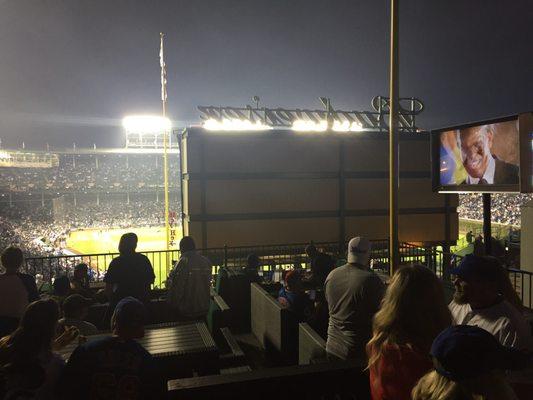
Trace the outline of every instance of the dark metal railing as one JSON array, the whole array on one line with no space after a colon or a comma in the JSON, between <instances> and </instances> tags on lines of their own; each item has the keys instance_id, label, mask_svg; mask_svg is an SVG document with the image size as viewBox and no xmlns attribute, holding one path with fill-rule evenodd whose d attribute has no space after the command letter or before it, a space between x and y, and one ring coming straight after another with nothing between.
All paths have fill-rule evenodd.
<instances>
[{"instance_id":1,"label":"dark metal railing","mask_svg":"<svg viewBox=\"0 0 533 400\"><path fill-rule=\"evenodd\" d=\"M227 247L201 249L197 250L210 259L213 264L213 273L215 277L221 267L236 268L243 268L246 264L247 256L252 253L260 256L263 273L294 268L308 268L308 262L305 252L305 247L310 243L298 243L294 244ZM120 253L100 253L96 254L68 255L39 257L26 257L24 268L26 272L34 276L40 275L42 281L50 284L54 277L65 274L71 276L74 266L80 263L85 263L90 266L93 281L102 281L110 261ZM156 275L155 287L163 287L167 276L174 262L178 260L180 256L179 250L142 251L141 253L147 256L154 268ZM316 247L330 254L341 263L345 257L345 245L340 250L338 242L315 243ZM387 240L372 241L372 257L382 264L386 263L389 258L386 254L388 247Z\"/></svg>"},{"instance_id":2,"label":"dark metal railing","mask_svg":"<svg viewBox=\"0 0 533 400\"><path fill-rule=\"evenodd\" d=\"M521 299L524 306L530 309L532 308L532 281L533 273L529 271L520 270L514 269L509 269L509 276L512 284L515 290Z\"/></svg>"},{"instance_id":3,"label":"dark metal railing","mask_svg":"<svg viewBox=\"0 0 533 400\"><path fill-rule=\"evenodd\" d=\"M413 256L413 261L426 266L434 271L445 283L451 283L451 278L450 269L454 268L459 264L463 257L452 253L446 253L434 248L429 249L425 248L420 248L412 244L404 243L401 250L407 253L416 249L430 252L426 258L422 259L418 256ZM509 278L514 289L517 293L525 307L531 309L533 304L532 299L532 293L533 273L529 271L508 268Z\"/></svg>"},{"instance_id":4,"label":"dark metal railing","mask_svg":"<svg viewBox=\"0 0 533 400\"><path fill-rule=\"evenodd\" d=\"M261 261L261 269L264 275L271 274L276 271L297 268L307 269L309 265L305 252L305 248L309 243L298 243L294 244L227 247L201 249L197 250L210 259L213 264L213 275L215 279L221 267L232 268L243 268L246 264L247 256L253 253L259 256ZM102 253L100 254L68 255L45 257L30 257L25 260L25 271L33 276L40 275L43 282L51 284L53 278L63 274L71 275L74 266L80 263L85 263L90 266L92 281L97 282L102 280L111 260L119 255L118 253ZM450 269L456 267L463 257L450 253L445 253L434 247L423 247L415 244L401 243L400 250L401 263L417 263L428 267L446 282L450 282ZM155 288L163 288L167 277L173 265L180 257L179 250L161 250L140 252L148 257L156 274ZM526 307L532 308L532 289L533 273L521 270L510 269L509 274L512 284ZM373 269L385 273L389 273L388 239L372 241L371 256L371 264ZM314 243L317 248L330 254L337 260L337 265L344 263L346 259L346 245L335 242Z\"/></svg>"}]
</instances>

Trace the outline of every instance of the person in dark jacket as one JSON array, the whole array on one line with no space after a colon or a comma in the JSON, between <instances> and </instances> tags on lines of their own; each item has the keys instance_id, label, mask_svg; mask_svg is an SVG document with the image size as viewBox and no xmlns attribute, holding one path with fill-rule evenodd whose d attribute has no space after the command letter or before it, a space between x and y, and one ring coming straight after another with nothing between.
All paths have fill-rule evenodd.
<instances>
[{"instance_id":1,"label":"person in dark jacket","mask_svg":"<svg viewBox=\"0 0 533 400\"><path fill-rule=\"evenodd\" d=\"M0 275L0 337L7 335L14 331L17 327L20 319L29 303L39 299L39 296L34 278L27 274L19 272L23 262L23 254L20 248L14 247L8 247L3 252L1 256L1 262L6 272Z\"/></svg>"},{"instance_id":2,"label":"person in dark jacket","mask_svg":"<svg viewBox=\"0 0 533 400\"><path fill-rule=\"evenodd\" d=\"M311 277L310 280L313 286L317 288L322 288L329 273L333 270L334 266L334 262L333 258L329 255L318 250L315 245L311 244L306 247L305 251L310 260Z\"/></svg>"}]
</instances>

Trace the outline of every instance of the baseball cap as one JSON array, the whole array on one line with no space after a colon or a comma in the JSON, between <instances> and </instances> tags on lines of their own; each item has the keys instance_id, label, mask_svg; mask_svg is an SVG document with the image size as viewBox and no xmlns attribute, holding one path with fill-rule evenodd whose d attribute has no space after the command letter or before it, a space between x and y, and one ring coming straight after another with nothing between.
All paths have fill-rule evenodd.
<instances>
[{"instance_id":1,"label":"baseball cap","mask_svg":"<svg viewBox=\"0 0 533 400\"><path fill-rule=\"evenodd\" d=\"M363 237L355 237L350 240L348 245L347 258L348 263L355 263L363 265L367 264L369 259L371 246L369 240Z\"/></svg>"},{"instance_id":2,"label":"baseball cap","mask_svg":"<svg viewBox=\"0 0 533 400\"><path fill-rule=\"evenodd\" d=\"M458 266L450 270L450 274L459 276L461 278L468 279L473 277L485 281L498 281L501 276L501 268L497 259L493 257L481 256L477 256L473 254L468 254L463 258Z\"/></svg>"},{"instance_id":3,"label":"baseball cap","mask_svg":"<svg viewBox=\"0 0 533 400\"><path fill-rule=\"evenodd\" d=\"M479 327L466 325L456 325L441 332L434 340L430 351L436 371L440 374L454 381L459 381L476 377L493 370L510 370L523 369L531 363L530 356L518 350L502 346L492 334Z\"/></svg>"},{"instance_id":4,"label":"baseball cap","mask_svg":"<svg viewBox=\"0 0 533 400\"><path fill-rule=\"evenodd\" d=\"M125 328L132 328L144 325L146 314L145 305L134 297L129 296L120 300L115 308L112 319L116 327Z\"/></svg>"}]
</instances>

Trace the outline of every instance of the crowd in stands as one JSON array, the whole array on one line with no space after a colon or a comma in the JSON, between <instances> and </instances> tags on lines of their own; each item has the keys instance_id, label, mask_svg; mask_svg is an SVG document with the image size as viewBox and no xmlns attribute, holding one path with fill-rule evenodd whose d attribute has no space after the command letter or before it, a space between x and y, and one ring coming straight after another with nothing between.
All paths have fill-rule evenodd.
<instances>
[{"instance_id":1,"label":"crowd in stands","mask_svg":"<svg viewBox=\"0 0 533 400\"><path fill-rule=\"evenodd\" d=\"M22 249L26 257L35 256L54 256L64 254L67 239L70 232L75 229L94 228L98 229L155 226L164 225L163 198L163 160L161 154L58 154L59 165L48 168L28 168L0 167L0 246L4 248L11 243ZM176 154L171 154L169 158L170 167L169 183L171 188L179 185ZM130 192L131 200L127 197L126 192ZM78 201L74 201L74 193ZM96 193L100 196L97 201Z\"/></svg>"},{"instance_id":2,"label":"crowd in stands","mask_svg":"<svg viewBox=\"0 0 533 400\"><path fill-rule=\"evenodd\" d=\"M451 303L446 300L442 281L427 267L420 265L406 265L399 268L392 277L379 276L370 267L371 243L362 236L349 241L344 265L336 266L333 258L311 245L306 249L311 269L293 268L283 275L277 297L281 306L293 312L299 321L313 323L321 306L326 309L326 350L329 360L351 360L369 373L368 390L373 400L403 399L426 400L505 400L530 398L533 380L523 370L532 367L533 338L515 291L509 291L510 283L507 273L499 261L490 256L472 254L464 257L460 264L451 271L455 291ZM4 395L24 391L36 394L36 398L124 398L164 398L165 387L161 372L151 355L134 339L143 337L150 287L155 278L152 266L146 257L136 252L137 238L134 233L122 235L119 245L120 256L112 260L106 273L104 294L109 304L107 314L112 334L85 342L84 336L93 334L96 328L84 320L88 306L98 298L90 292L88 266L77 266L72 277L56 277L51 293L40 299L34 278L19 272L24 257L20 249L11 246L2 253L1 262L6 272L0 275L0 340L0 389ZM209 311L212 263L199 253L192 237L184 237L179 244L181 253L169 276L166 297L173 317L181 321L204 321ZM273 276L261 274L262 259L251 253L242 274L251 283L272 283ZM79 343L66 364L56 352L77 339Z\"/></svg>"},{"instance_id":3,"label":"crowd in stands","mask_svg":"<svg viewBox=\"0 0 533 400\"><path fill-rule=\"evenodd\" d=\"M520 217L520 207L529 201L533 200L533 195L529 194L512 194L498 193L491 195L491 218L492 222L508 225L520 226L521 222ZM459 196L459 204L458 211L460 218L479 220L483 220L483 203L481 194L464 194Z\"/></svg>"},{"instance_id":4,"label":"crowd in stands","mask_svg":"<svg viewBox=\"0 0 533 400\"><path fill-rule=\"evenodd\" d=\"M130 201L129 204L125 202L107 201L99 204L91 203L83 203L75 206L71 204L66 207L65 213L63 218L69 225L70 229L81 228L108 228L112 227L119 228L153 226L162 226L164 223L164 218L163 203L158 203L154 201Z\"/></svg>"},{"instance_id":5,"label":"crowd in stands","mask_svg":"<svg viewBox=\"0 0 533 400\"><path fill-rule=\"evenodd\" d=\"M12 244L22 248L26 257L35 256L52 256L64 254L67 237L72 230L92 228L99 229L137 227L160 226L164 224L163 204L152 201L131 200L129 204L125 202L115 201L106 201L99 204L86 202L75 205L66 204L61 214L55 218L50 207L32 206L22 206L16 203L12 208L5 204L0 207L0 244L4 249L7 245Z\"/></svg>"},{"instance_id":6,"label":"crowd in stands","mask_svg":"<svg viewBox=\"0 0 533 400\"><path fill-rule=\"evenodd\" d=\"M136 190L161 188L163 184L163 162L162 155L146 154L110 154L74 155L59 154L59 166L47 168L22 168L0 167L0 189L15 193L64 192L83 191ZM171 154L169 162L169 184L175 187L179 183L177 167L178 163L176 156Z\"/></svg>"},{"instance_id":7,"label":"crowd in stands","mask_svg":"<svg viewBox=\"0 0 533 400\"><path fill-rule=\"evenodd\" d=\"M25 256L51 256L62 255L66 244L66 238L68 233L68 229L63 223L53 222L49 219L34 219L31 213L17 218L6 217L0 214L0 245L4 248L9 244L17 246L23 250Z\"/></svg>"}]
</instances>

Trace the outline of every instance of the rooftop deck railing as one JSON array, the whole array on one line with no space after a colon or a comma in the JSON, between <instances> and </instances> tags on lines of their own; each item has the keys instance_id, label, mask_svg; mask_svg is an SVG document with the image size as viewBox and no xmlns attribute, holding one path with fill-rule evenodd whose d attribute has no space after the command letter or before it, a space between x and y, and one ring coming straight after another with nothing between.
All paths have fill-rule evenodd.
<instances>
[{"instance_id":1,"label":"rooftop deck railing","mask_svg":"<svg viewBox=\"0 0 533 400\"><path fill-rule=\"evenodd\" d=\"M209 248L197 250L202 254L209 258L213 264L213 274L215 278L221 267L234 268L242 268L246 265L247 255L254 253L260 257L263 274L294 268L309 269L309 262L304 249L309 243L290 244ZM120 253L102 253L98 254L68 255L45 257L30 257L25 260L24 270L34 276L39 274L44 282L50 285L54 277L66 274L71 275L75 264L84 263L90 266L93 281L97 282L102 280L109 264ZM450 283L450 269L456 267L462 257L451 253L445 253L434 247L424 247L414 244L402 243L400 247L401 263L416 263L424 265L431 269L446 282ZM156 276L154 287L163 289L167 277L174 262L178 260L180 256L179 250L158 250L156 251L143 251L153 265ZM532 293L533 273L524 270L510 269L509 274L512 284L526 307L532 308ZM372 242L371 255L371 265L373 269L385 273L389 272L388 240L377 240ZM333 256L337 261L337 265L341 265L346 259L346 246L341 246L336 242L314 243L317 248Z\"/></svg>"}]
</instances>

